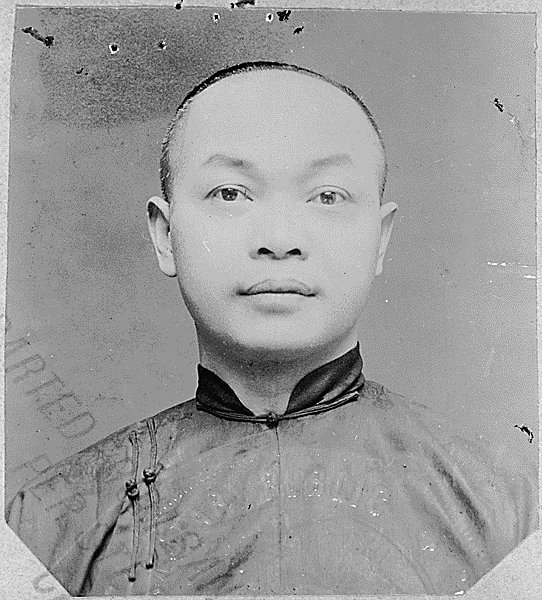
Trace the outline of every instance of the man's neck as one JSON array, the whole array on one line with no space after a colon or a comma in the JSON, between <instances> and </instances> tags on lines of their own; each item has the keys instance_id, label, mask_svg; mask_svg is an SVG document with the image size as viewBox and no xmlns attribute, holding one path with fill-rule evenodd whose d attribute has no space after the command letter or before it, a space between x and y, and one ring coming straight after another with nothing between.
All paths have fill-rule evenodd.
<instances>
[{"instance_id":1,"label":"man's neck","mask_svg":"<svg viewBox=\"0 0 542 600\"><path fill-rule=\"evenodd\" d=\"M222 345L219 350L213 343L206 343L198 336L200 359L202 366L215 373L233 389L242 404L257 416L273 412L281 415L286 411L292 393L296 385L304 376L321 366L341 356L353 348L357 342L357 336L351 336L323 349L295 353L295 360L290 356L276 354L264 355L255 352L237 353Z\"/></svg>"}]
</instances>

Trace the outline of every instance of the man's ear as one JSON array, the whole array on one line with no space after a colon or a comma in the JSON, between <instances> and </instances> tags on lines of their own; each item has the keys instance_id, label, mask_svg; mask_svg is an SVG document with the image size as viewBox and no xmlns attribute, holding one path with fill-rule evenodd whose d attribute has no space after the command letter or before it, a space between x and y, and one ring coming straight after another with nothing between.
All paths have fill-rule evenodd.
<instances>
[{"instance_id":1,"label":"man's ear","mask_svg":"<svg viewBox=\"0 0 542 600\"><path fill-rule=\"evenodd\" d=\"M383 268L383 262L390 238L393 224L393 219L398 207L394 202L389 202L380 206L381 220L381 234L379 252L375 275L381 275Z\"/></svg>"},{"instance_id":2,"label":"man's ear","mask_svg":"<svg viewBox=\"0 0 542 600\"><path fill-rule=\"evenodd\" d=\"M170 230L170 205L164 199L155 196L149 199L147 203L147 215L148 227L158 260L159 266L162 272L169 277L175 277L177 273L173 257Z\"/></svg>"}]
</instances>

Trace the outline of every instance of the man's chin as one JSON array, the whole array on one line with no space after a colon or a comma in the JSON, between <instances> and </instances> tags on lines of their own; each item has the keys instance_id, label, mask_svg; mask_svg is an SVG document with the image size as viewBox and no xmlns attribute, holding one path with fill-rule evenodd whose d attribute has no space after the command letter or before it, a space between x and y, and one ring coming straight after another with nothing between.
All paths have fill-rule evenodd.
<instances>
[{"instance_id":1,"label":"man's chin","mask_svg":"<svg viewBox=\"0 0 542 600\"><path fill-rule=\"evenodd\" d=\"M313 314L306 318L249 319L244 315L238 318L215 319L216 329L207 321L207 327L197 327L200 344L214 348L221 353L225 351L237 355L240 360L267 360L284 361L289 360L300 361L320 353L335 353L338 349L348 346L351 338L357 340L357 325L351 323L326 319L320 314ZM351 345L356 345L354 340Z\"/></svg>"},{"instance_id":2,"label":"man's chin","mask_svg":"<svg viewBox=\"0 0 542 600\"><path fill-rule=\"evenodd\" d=\"M333 345L333 341L324 338L320 335L311 336L306 333L298 335L292 335L292 331L288 336L275 331L275 335L244 335L231 340L228 344L234 352L248 360L271 361L298 361L328 347Z\"/></svg>"}]
</instances>

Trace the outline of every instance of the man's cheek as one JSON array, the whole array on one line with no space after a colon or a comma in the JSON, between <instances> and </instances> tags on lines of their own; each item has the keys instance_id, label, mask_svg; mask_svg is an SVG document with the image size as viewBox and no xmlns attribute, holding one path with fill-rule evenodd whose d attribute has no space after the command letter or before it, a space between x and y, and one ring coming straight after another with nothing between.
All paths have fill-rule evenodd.
<instances>
[{"instance_id":1,"label":"man's cheek","mask_svg":"<svg viewBox=\"0 0 542 600\"><path fill-rule=\"evenodd\" d=\"M334 294L353 298L364 294L367 288L369 287L372 280L372 273L366 261L352 264L343 264L336 272L334 277L335 281L335 286Z\"/></svg>"},{"instance_id":2,"label":"man's cheek","mask_svg":"<svg viewBox=\"0 0 542 600\"><path fill-rule=\"evenodd\" d=\"M235 272L232 272L232 268L236 264L233 260L233 265L226 252L220 252L218 249L210 247L211 252L204 251L190 254L185 260L185 264L189 269L184 268L187 273L187 282L192 291L192 294L201 297L216 297L222 294L235 278Z\"/></svg>"},{"instance_id":3,"label":"man's cheek","mask_svg":"<svg viewBox=\"0 0 542 600\"><path fill-rule=\"evenodd\" d=\"M238 250L240 243L235 237L234 232L223 228L218 228L202 227L196 229L187 241L187 245L189 245L192 253L201 258L202 261L211 261L218 262L223 259L226 255L231 255L233 251Z\"/></svg>"}]
</instances>

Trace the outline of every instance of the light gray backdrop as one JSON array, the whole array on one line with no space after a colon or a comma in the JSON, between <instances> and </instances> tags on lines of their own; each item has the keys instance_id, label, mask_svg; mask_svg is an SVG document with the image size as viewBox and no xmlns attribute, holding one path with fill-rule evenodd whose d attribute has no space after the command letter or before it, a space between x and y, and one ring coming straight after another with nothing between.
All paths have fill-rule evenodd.
<instances>
[{"instance_id":1,"label":"light gray backdrop","mask_svg":"<svg viewBox=\"0 0 542 600\"><path fill-rule=\"evenodd\" d=\"M535 16L294 10L288 20L265 20L269 9L176 9L172 7L153 9L18 9L14 41L9 194L6 411L6 497L38 471L121 427L193 396L197 355L193 325L181 301L176 282L159 273L145 225L145 200L159 191L158 166L160 143L170 118L186 92L203 77L232 63L254 59L286 60L320 71L353 88L368 104L383 133L391 166L386 196L400 206L384 271L374 288L359 332L367 377L453 417L472 435L489 444L499 461L510 466L537 460L537 409L534 116ZM21 30L29 26L55 40L50 47ZM517 426L526 425L534 435L534 442Z\"/></svg>"}]
</instances>

